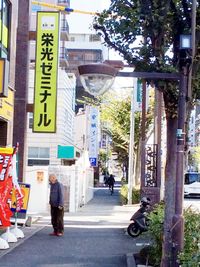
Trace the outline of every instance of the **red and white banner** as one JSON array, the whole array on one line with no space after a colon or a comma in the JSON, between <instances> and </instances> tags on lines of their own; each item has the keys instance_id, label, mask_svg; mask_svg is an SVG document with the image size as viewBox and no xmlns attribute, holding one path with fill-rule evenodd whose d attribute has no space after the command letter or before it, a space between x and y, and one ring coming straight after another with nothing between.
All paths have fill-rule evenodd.
<instances>
[{"instance_id":1,"label":"red and white banner","mask_svg":"<svg viewBox=\"0 0 200 267\"><path fill-rule=\"evenodd\" d=\"M10 208L11 199L11 195L13 184L11 172L12 164L12 158L14 149L12 148L0 148L0 226L6 227L10 226L10 218L12 215Z\"/></svg>"}]
</instances>

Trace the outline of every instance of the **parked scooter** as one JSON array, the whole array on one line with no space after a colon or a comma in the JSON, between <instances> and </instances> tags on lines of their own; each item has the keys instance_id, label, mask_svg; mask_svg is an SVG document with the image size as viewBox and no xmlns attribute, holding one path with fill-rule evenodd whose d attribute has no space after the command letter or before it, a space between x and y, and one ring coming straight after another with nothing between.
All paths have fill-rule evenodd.
<instances>
[{"instance_id":1,"label":"parked scooter","mask_svg":"<svg viewBox=\"0 0 200 267\"><path fill-rule=\"evenodd\" d=\"M143 232L147 231L148 229L148 220L147 215L149 211L150 207L150 199L146 197L141 198L141 202L140 209L135 212L137 213L134 213L130 220L133 222L128 226L127 230L128 234L132 237L136 237L138 236Z\"/></svg>"}]
</instances>

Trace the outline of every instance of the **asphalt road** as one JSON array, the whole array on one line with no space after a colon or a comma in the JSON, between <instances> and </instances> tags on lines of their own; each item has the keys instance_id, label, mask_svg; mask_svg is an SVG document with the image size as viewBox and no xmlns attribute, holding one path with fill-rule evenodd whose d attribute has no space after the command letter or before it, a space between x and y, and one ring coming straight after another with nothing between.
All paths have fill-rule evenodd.
<instances>
[{"instance_id":1,"label":"asphalt road","mask_svg":"<svg viewBox=\"0 0 200 267\"><path fill-rule=\"evenodd\" d=\"M89 204L85 206L77 214L66 214L65 221L65 233L63 237L57 237L48 235L52 230L50 223L50 217L46 216L42 220L38 222L38 227L44 226L45 227L14 249L9 253L0 258L0 266L3 267L87 267L126 267L126 254L136 252L142 247L136 245L136 242L140 244L146 241L141 238L137 239L133 239L125 234L124 230L127 226L131 215L134 212L132 207L123 207L119 205L119 193L115 191L114 195L110 195L107 189L101 189L95 192L95 198Z\"/></svg>"}]
</instances>

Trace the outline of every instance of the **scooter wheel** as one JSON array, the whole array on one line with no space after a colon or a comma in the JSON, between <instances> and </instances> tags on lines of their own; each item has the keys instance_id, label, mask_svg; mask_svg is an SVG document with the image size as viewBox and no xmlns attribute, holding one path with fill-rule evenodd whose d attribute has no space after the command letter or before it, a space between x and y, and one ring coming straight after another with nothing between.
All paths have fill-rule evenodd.
<instances>
[{"instance_id":1,"label":"scooter wheel","mask_svg":"<svg viewBox=\"0 0 200 267\"><path fill-rule=\"evenodd\" d=\"M140 230L135 224L136 223L132 223L128 226L127 230L128 234L132 237L136 237L140 235L141 231Z\"/></svg>"}]
</instances>

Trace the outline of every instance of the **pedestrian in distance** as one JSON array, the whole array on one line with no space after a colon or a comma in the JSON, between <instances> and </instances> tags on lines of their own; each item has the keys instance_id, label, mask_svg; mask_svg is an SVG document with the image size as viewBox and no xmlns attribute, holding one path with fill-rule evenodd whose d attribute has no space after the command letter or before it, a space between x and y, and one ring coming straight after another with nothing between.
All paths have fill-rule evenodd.
<instances>
[{"instance_id":1,"label":"pedestrian in distance","mask_svg":"<svg viewBox=\"0 0 200 267\"><path fill-rule=\"evenodd\" d=\"M62 236L64 233L64 188L62 184L57 179L56 175L55 174L51 174L49 175L50 189L50 195L49 202L51 210L51 221L54 231L49 235L56 236Z\"/></svg>"},{"instance_id":2,"label":"pedestrian in distance","mask_svg":"<svg viewBox=\"0 0 200 267\"><path fill-rule=\"evenodd\" d=\"M114 190L114 186L115 182L114 175L111 174L107 180L107 183L109 187L109 189L111 193L111 196L113 194Z\"/></svg>"}]
</instances>

